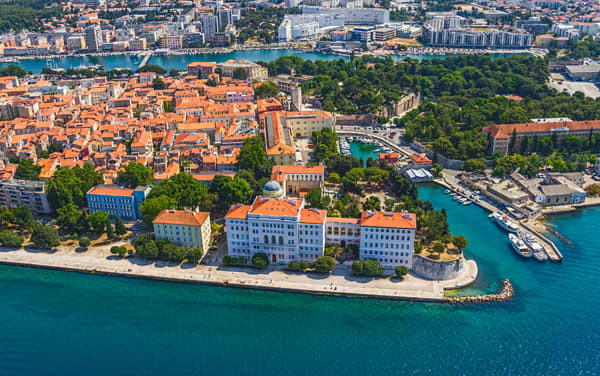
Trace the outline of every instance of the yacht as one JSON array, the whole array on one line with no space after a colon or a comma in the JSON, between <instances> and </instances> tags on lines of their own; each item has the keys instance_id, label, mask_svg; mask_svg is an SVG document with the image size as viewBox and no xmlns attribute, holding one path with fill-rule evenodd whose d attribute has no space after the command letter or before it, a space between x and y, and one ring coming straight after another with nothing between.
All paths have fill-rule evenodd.
<instances>
[{"instance_id":1,"label":"yacht","mask_svg":"<svg viewBox=\"0 0 600 376\"><path fill-rule=\"evenodd\" d=\"M521 256L525 258L529 258L533 255L532 254L528 247L517 235L510 233L508 236L511 243L512 248Z\"/></svg>"},{"instance_id":2,"label":"yacht","mask_svg":"<svg viewBox=\"0 0 600 376\"><path fill-rule=\"evenodd\" d=\"M505 215L503 213L499 212L494 212L493 217L497 224L501 227L510 232L517 232L518 230L518 226Z\"/></svg>"},{"instance_id":3,"label":"yacht","mask_svg":"<svg viewBox=\"0 0 600 376\"><path fill-rule=\"evenodd\" d=\"M535 259L540 262L544 262L548 260L548 257L542 244L539 243L535 237L531 233L526 232L518 234L520 237L531 250Z\"/></svg>"}]
</instances>

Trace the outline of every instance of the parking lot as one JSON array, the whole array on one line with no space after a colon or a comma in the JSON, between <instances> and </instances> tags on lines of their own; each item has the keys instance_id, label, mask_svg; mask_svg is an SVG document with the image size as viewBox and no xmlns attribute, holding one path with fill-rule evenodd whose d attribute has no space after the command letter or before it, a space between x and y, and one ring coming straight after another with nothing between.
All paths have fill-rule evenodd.
<instances>
[{"instance_id":1,"label":"parking lot","mask_svg":"<svg viewBox=\"0 0 600 376\"><path fill-rule=\"evenodd\" d=\"M552 74L549 80L548 85L553 88L560 92L567 92L571 95L578 91L582 92L585 96L596 99L596 98L600 97L600 90L596 84L591 82L571 81L567 80L562 74Z\"/></svg>"}]
</instances>

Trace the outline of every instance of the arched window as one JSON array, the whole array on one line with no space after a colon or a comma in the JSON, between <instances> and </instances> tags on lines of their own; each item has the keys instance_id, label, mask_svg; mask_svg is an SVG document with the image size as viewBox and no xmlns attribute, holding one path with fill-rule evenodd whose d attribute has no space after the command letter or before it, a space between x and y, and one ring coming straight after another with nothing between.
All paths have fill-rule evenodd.
<instances>
[{"instance_id":1,"label":"arched window","mask_svg":"<svg viewBox=\"0 0 600 376\"><path fill-rule=\"evenodd\" d=\"M264 235L264 243L267 244L269 243L268 239L268 235Z\"/></svg>"},{"instance_id":2,"label":"arched window","mask_svg":"<svg viewBox=\"0 0 600 376\"><path fill-rule=\"evenodd\" d=\"M271 238L271 242L272 244L276 244L276 239L275 235L272 235Z\"/></svg>"},{"instance_id":3,"label":"arched window","mask_svg":"<svg viewBox=\"0 0 600 376\"><path fill-rule=\"evenodd\" d=\"M283 245L283 237L281 236L279 236L279 244L282 245Z\"/></svg>"}]
</instances>

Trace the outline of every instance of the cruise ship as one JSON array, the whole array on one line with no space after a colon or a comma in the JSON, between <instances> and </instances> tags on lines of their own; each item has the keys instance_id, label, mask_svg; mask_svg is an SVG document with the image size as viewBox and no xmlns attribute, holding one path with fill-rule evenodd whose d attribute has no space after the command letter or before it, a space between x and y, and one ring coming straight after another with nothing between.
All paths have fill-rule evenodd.
<instances>
[{"instance_id":1,"label":"cruise ship","mask_svg":"<svg viewBox=\"0 0 600 376\"><path fill-rule=\"evenodd\" d=\"M505 230L513 233L518 231L518 226L505 215L503 213L499 212L494 212L493 217L497 224Z\"/></svg>"}]
</instances>

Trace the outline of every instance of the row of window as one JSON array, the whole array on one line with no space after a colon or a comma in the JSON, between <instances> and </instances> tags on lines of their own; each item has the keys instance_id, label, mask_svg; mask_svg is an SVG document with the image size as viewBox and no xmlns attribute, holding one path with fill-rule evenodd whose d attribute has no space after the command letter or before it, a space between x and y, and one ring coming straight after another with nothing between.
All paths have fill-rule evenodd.
<instances>
[{"instance_id":1,"label":"row of window","mask_svg":"<svg viewBox=\"0 0 600 376\"><path fill-rule=\"evenodd\" d=\"M391 256L398 256L402 257L409 256L409 253L407 252L400 252L382 251L365 251L364 254L372 255Z\"/></svg>"},{"instance_id":2,"label":"row of window","mask_svg":"<svg viewBox=\"0 0 600 376\"><path fill-rule=\"evenodd\" d=\"M88 197L88 201L104 202L123 203L131 203L131 199L129 198L119 198L113 197L101 196L89 195Z\"/></svg>"},{"instance_id":3,"label":"row of window","mask_svg":"<svg viewBox=\"0 0 600 376\"><path fill-rule=\"evenodd\" d=\"M372 247L379 248L384 248L388 249L392 248L401 249L410 249L410 245L409 244L405 244L391 243L393 244L385 243L365 243L366 248L367 247L374 248Z\"/></svg>"}]
</instances>

